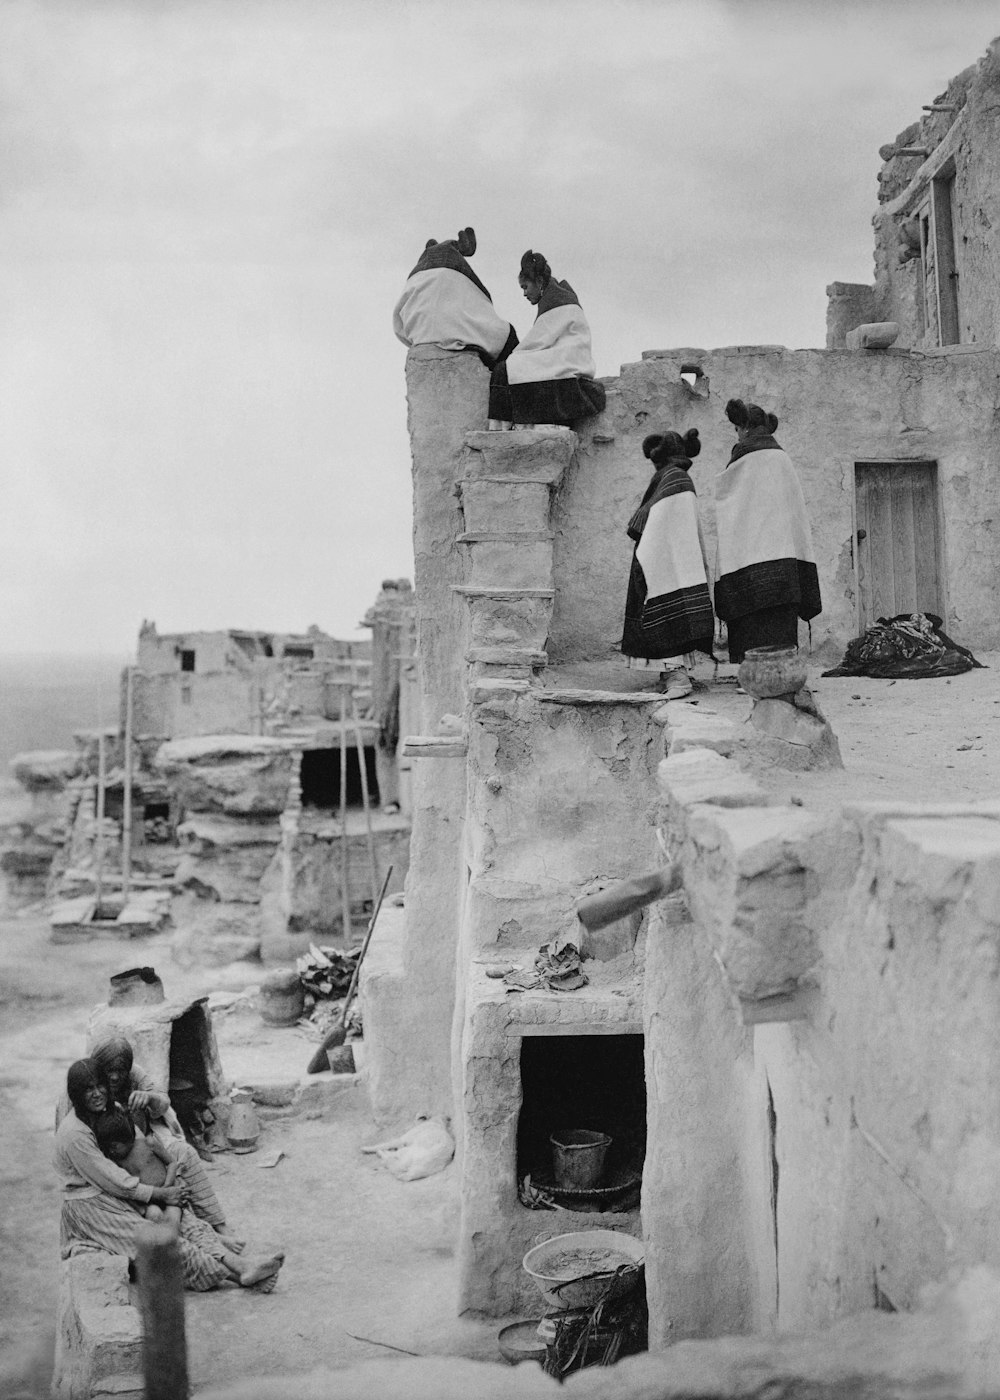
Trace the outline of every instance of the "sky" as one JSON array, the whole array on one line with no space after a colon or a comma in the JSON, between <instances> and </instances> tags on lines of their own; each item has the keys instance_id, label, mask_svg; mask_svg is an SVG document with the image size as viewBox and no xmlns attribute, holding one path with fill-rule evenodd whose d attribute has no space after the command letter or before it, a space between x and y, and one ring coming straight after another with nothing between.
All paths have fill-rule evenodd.
<instances>
[{"instance_id":1,"label":"sky","mask_svg":"<svg viewBox=\"0 0 1000 1400\"><path fill-rule=\"evenodd\" d=\"M878 147L898 134L1000 31L996 0L823 0L273 0L0 0L0 652L131 653L143 618L167 632L235 627L354 635L383 578L413 574L403 346L392 336L391 310L425 243L473 225L480 244L472 266L522 336L533 314L515 282L522 251L536 248L577 290L591 325L599 375L612 375L646 349L755 343L822 346L829 281L871 281Z\"/></svg>"}]
</instances>

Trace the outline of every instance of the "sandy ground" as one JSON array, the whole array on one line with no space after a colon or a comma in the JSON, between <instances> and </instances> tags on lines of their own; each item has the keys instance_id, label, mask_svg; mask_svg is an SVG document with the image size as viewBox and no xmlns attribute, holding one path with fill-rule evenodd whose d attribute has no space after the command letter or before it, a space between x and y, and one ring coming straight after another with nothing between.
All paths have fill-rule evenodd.
<instances>
[{"instance_id":1,"label":"sandy ground","mask_svg":"<svg viewBox=\"0 0 1000 1400\"><path fill-rule=\"evenodd\" d=\"M290 1374L408 1351L495 1360L498 1323L459 1318L452 1244L458 1192L454 1167L423 1181L400 1183L360 1147L379 1139L357 1076L334 1082L329 1074L316 1078L331 1091L322 1108L297 1117L261 1111L262 1133L256 1154L219 1154L209 1169L231 1224L257 1250L285 1249L287 1260L274 1294L261 1297L235 1288L186 1297L190 1375L196 1390L251 1374ZM158 967L171 1000L244 985L260 975L250 965L182 972L171 961L168 935L135 944L50 945L47 923L36 916L0 921L0 983L4 992L0 1034L0 1200L0 1400L28 1382L34 1395L47 1397L58 1281L58 1190L50 1168L53 1110L68 1064L84 1052L87 1017L95 1004L106 999L108 975L141 961ZM300 1030L268 1028L242 998L230 1012L213 1013L225 1074L238 1082L285 1081L303 1075L316 1043ZM285 1155L273 1169L261 1166L278 1149Z\"/></svg>"},{"instance_id":2,"label":"sandy ground","mask_svg":"<svg viewBox=\"0 0 1000 1400\"><path fill-rule=\"evenodd\" d=\"M405 1351L495 1358L498 1325L456 1317L453 1229L457 1209L455 1167L422 1182L399 1183L359 1147L377 1137L361 1089L348 1080L318 1116L268 1118L257 1155L218 1157L211 1171L232 1222L255 1246L286 1249L287 1262L275 1293L263 1298L232 1289L187 1298L191 1374L196 1388L256 1373L292 1373ZM47 1394L58 1276L58 1190L49 1168L53 1107L69 1063L83 1053L88 1012L106 997L108 975L141 961L158 967L171 1000L248 985L260 974L251 965L183 971L172 962L167 934L131 946L106 942L53 946L43 917L0 917L0 1201L0 1400L16 1392L15 1375L39 1397ZM895 682L813 677L814 694L838 735L846 768L836 773L760 775L775 797L795 795L809 808L827 808L851 800L969 802L1000 796L1000 655L983 655L988 668L948 680ZM224 1067L231 1078L287 1077L308 1060L313 1044L298 1031L266 1031L255 1014L238 1006L214 1019ZM712 681L712 666L701 665L690 703L743 722L751 706L730 677ZM621 664L548 671L548 685L624 690L641 688ZM285 1155L273 1170L259 1164L279 1147Z\"/></svg>"}]
</instances>

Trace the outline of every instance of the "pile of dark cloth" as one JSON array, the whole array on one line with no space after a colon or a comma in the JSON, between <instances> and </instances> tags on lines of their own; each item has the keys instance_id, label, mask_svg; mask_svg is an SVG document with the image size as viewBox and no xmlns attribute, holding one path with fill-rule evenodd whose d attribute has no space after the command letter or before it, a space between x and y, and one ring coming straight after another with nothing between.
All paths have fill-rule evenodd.
<instances>
[{"instance_id":1,"label":"pile of dark cloth","mask_svg":"<svg viewBox=\"0 0 1000 1400\"><path fill-rule=\"evenodd\" d=\"M864 676L887 679L949 677L982 666L970 651L950 639L941 629L942 618L930 613L913 613L880 619L862 635L848 642L843 660L838 667L821 674L830 677Z\"/></svg>"}]
</instances>

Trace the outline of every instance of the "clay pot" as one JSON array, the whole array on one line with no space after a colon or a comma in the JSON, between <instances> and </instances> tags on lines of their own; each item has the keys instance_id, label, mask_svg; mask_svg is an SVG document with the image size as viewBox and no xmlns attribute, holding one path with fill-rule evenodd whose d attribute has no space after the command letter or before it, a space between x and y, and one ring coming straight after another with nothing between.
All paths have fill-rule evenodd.
<instances>
[{"instance_id":1,"label":"clay pot","mask_svg":"<svg viewBox=\"0 0 1000 1400\"><path fill-rule=\"evenodd\" d=\"M110 977L109 1006L153 1004L162 1003L165 999L164 987L161 980L152 967L145 966L127 970Z\"/></svg>"},{"instance_id":2,"label":"clay pot","mask_svg":"<svg viewBox=\"0 0 1000 1400\"><path fill-rule=\"evenodd\" d=\"M795 693L806 683L808 672L806 661L797 647L783 647L775 646L747 650L744 660L739 664L738 675L740 684L747 693L756 699L774 698Z\"/></svg>"},{"instance_id":3,"label":"clay pot","mask_svg":"<svg viewBox=\"0 0 1000 1400\"><path fill-rule=\"evenodd\" d=\"M297 971L293 969L273 971L262 979L258 1000L258 1008L265 1023L275 1026L291 1026L296 1024L303 1014L304 1006L304 991Z\"/></svg>"}]
</instances>

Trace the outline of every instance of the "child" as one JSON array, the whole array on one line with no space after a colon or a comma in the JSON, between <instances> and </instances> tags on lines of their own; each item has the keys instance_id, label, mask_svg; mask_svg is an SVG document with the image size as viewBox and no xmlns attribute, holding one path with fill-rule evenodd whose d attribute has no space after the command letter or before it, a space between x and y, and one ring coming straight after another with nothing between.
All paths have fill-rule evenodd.
<instances>
[{"instance_id":1,"label":"child","mask_svg":"<svg viewBox=\"0 0 1000 1400\"><path fill-rule=\"evenodd\" d=\"M171 1186L175 1184L178 1164L169 1157L165 1149L152 1135L146 1137L138 1136L130 1113L118 1107L100 1114L93 1126L97 1142L104 1155L146 1184L152 1186ZM181 1208L177 1206L160 1207L151 1203L145 1207L146 1219L166 1222L179 1229L181 1218Z\"/></svg>"}]
</instances>

